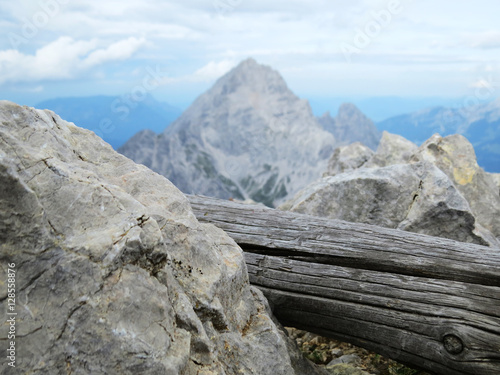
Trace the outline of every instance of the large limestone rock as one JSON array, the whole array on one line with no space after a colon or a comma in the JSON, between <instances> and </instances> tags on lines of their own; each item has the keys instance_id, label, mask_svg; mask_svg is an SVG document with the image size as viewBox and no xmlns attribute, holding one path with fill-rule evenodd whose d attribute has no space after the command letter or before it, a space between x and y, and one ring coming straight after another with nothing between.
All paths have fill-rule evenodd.
<instances>
[{"instance_id":1,"label":"large limestone rock","mask_svg":"<svg viewBox=\"0 0 500 375\"><path fill-rule=\"evenodd\" d=\"M365 167L370 168L379 167L383 167L391 165L408 163L410 159L417 150L418 146L402 137L398 135L392 134L384 131L379 144L375 152L358 141L347 146L341 146L336 149L331 157L326 171L323 176L331 176L351 170Z\"/></svg>"},{"instance_id":2,"label":"large limestone rock","mask_svg":"<svg viewBox=\"0 0 500 375\"><path fill-rule=\"evenodd\" d=\"M430 163L416 163L412 164L398 164L386 167L360 169L319 180L300 192L290 201L281 206L281 209L329 218L376 225L454 239L460 241L488 245L497 245L495 238L477 223L467 202L444 173Z\"/></svg>"},{"instance_id":3,"label":"large limestone rock","mask_svg":"<svg viewBox=\"0 0 500 375\"><path fill-rule=\"evenodd\" d=\"M3 276L9 263L15 263L16 277L16 368L8 367L4 358L2 366L3 374L125 374L311 374L315 372L295 351L289 351L289 341L270 316L267 304L261 293L250 286L242 253L235 243L221 230L197 222L185 197L168 180L118 154L92 133L64 121L52 112L32 109L0 101L0 254ZM2 318L0 337L7 337L7 318L6 279L2 278L0 295Z\"/></svg>"},{"instance_id":4,"label":"large limestone rock","mask_svg":"<svg viewBox=\"0 0 500 375\"><path fill-rule=\"evenodd\" d=\"M352 170L360 168L373 158L374 152L370 149L358 141L347 146L342 146L337 148L330 159L328 165L326 172L323 175L323 177L332 176Z\"/></svg>"},{"instance_id":5,"label":"large limestone rock","mask_svg":"<svg viewBox=\"0 0 500 375\"><path fill-rule=\"evenodd\" d=\"M474 214L480 223L497 237L500 237L500 198L495 181L491 176L478 166L473 146L466 138L461 135L453 135L445 137L435 134L423 144L412 157L412 161L428 161L434 164L439 168L452 180L454 184L469 203Z\"/></svg>"},{"instance_id":6,"label":"large limestone rock","mask_svg":"<svg viewBox=\"0 0 500 375\"><path fill-rule=\"evenodd\" d=\"M371 159L365 162L366 155L357 144L336 150L332 157L329 169L325 175L330 175L308 186L279 208L331 218L377 225L490 246L500 247L498 239L500 211L498 188L492 176L483 172L477 165L471 145L462 136L441 137L435 136L423 144L420 148L400 137L384 133L380 146Z\"/></svg>"},{"instance_id":7,"label":"large limestone rock","mask_svg":"<svg viewBox=\"0 0 500 375\"><path fill-rule=\"evenodd\" d=\"M401 165L380 169L360 169L330 177L324 178L310 185L299 193L295 197L280 208L302 213L355 222L380 225L391 228L396 228L400 222L404 220L407 212L413 200L413 195L418 189L420 178L416 174L414 169Z\"/></svg>"},{"instance_id":8,"label":"large limestone rock","mask_svg":"<svg viewBox=\"0 0 500 375\"><path fill-rule=\"evenodd\" d=\"M384 131L378 147L373 157L363 166L368 167L382 167L395 164L407 163L412 156L414 152L418 149L417 145L398 135L389 133Z\"/></svg>"}]
</instances>

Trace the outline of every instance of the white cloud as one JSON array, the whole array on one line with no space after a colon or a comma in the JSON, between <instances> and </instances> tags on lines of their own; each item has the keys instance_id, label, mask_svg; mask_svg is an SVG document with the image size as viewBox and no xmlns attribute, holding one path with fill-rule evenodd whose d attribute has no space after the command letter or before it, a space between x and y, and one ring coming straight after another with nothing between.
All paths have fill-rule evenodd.
<instances>
[{"instance_id":1,"label":"white cloud","mask_svg":"<svg viewBox=\"0 0 500 375\"><path fill-rule=\"evenodd\" d=\"M24 90L24 91L32 93L39 93L44 91L44 87L40 85L32 88L28 88Z\"/></svg>"},{"instance_id":2,"label":"white cloud","mask_svg":"<svg viewBox=\"0 0 500 375\"><path fill-rule=\"evenodd\" d=\"M218 62L212 61L197 70L191 74L175 77L170 77L164 76L161 81L160 84L164 86L181 82L185 82L198 83L200 82L209 83L219 78L228 72L238 64L238 61L234 60L223 60Z\"/></svg>"},{"instance_id":3,"label":"white cloud","mask_svg":"<svg viewBox=\"0 0 500 375\"><path fill-rule=\"evenodd\" d=\"M470 88L475 89L488 90L492 95L500 86L500 82L496 79L499 78L495 75L491 74L486 75L479 78L470 85Z\"/></svg>"},{"instance_id":4,"label":"white cloud","mask_svg":"<svg viewBox=\"0 0 500 375\"><path fill-rule=\"evenodd\" d=\"M9 32L22 36L25 20L32 22L36 14L45 11L43 7L49 0L23 0L16 2L0 2L0 32L7 37L0 41L0 84L7 82L26 82L33 88L46 79L70 79L88 74L92 78L76 85L72 82L65 86L43 82L47 94L63 90L60 95L82 91L84 85L96 91L122 91L121 83L140 78L145 66L160 66L168 75L161 83L176 90L175 82L180 87L201 87L224 74L238 62L250 56L288 75L287 79L300 90L314 92L323 87L322 91L339 95L355 90L367 95L377 94L380 87L391 89L393 95L433 92L434 82L442 82L442 92L452 96L467 90L469 83L477 79L476 67L497 60L494 48L500 48L500 31L497 14L491 11L498 3L492 0L478 0L470 2L419 0L401 0L403 12L393 16L390 22L360 53L353 56L353 64L347 64L339 47L342 42L352 43L359 29L364 30L368 22L373 22L374 16L387 9L390 0L277 0L272 2L261 0L167 0L87 2L82 0L60 1L60 10L17 50L9 50ZM145 39L149 42L137 61L133 55L146 44ZM215 4L227 4L222 18ZM111 61L123 61L117 73L116 65L109 67ZM119 74L125 78L118 83L112 80ZM46 45L35 52L33 48ZM374 83L367 89L367 83ZM66 36L55 41L58 36Z\"/></svg>"},{"instance_id":5,"label":"white cloud","mask_svg":"<svg viewBox=\"0 0 500 375\"><path fill-rule=\"evenodd\" d=\"M129 38L112 44L105 49L96 50L90 53L88 57L83 61L83 65L90 67L100 65L109 61L125 60L129 58L141 47L147 42L144 38L137 39L139 38L131 37Z\"/></svg>"},{"instance_id":6,"label":"white cloud","mask_svg":"<svg viewBox=\"0 0 500 375\"><path fill-rule=\"evenodd\" d=\"M227 60L222 61L218 62L211 61L206 65L194 72L191 76L187 77L188 80L196 82L209 82L219 78L228 72L237 65L237 61Z\"/></svg>"},{"instance_id":7,"label":"white cloud","mask_svg":"<svg viewBox=\"0 0 500 375\"><path fill-rule=\"evenodd\" d=\"M141 46L145 44L145 40L132 37L112 44L105 48L98 49L98 39L93 39L89 41L76 41L69 37L61 37L55 41L37 50L34 55L25 54L13 49L0 51L0 84L8 82L28 82L74 78L83 72L107 62L127 59L133 55Z\"/></svg>"},{"instance_id":8,"label":"white cloud","mask_svg":"<svg viewBox=\"0 0 500 375\"><path fill-rule=\"evenodd\" d=\"M491 31L489 32L483 33L470 37L471 43L471 47L475 48L486 49L491 49L500 48L500 31Z\"/></svg>"},{"instance_id":9,"label":"white cloud","mask_svg":"<svg viewBox=\"0 0 500 375\"><path fill-rule=\"evenodd\" d=\"M17 85L13 90L17 92L30 93L40 93L44 91L44 86L40 85L34 87L30 85L26 86L21 85Z\"/></svg>"}]
</instances>

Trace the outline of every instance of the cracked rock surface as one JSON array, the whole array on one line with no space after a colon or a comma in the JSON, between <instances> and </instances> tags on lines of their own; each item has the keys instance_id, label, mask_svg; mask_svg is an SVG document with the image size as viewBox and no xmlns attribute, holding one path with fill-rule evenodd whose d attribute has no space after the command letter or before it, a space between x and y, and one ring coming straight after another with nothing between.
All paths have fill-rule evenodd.
<instances>
[{"instance_id":1,"label":"cracked rock surface","mask_svg":"<svg viewBox=\"0 0 500 375\"><path fill-rule=\"evenodd\" d=\"M371 160L375 152L358 141L349 145L336 148L333 154L329 161L327 169L323 176L323 177L332 176L362 167L367 161Z\"/></svg>"},{"instance_id":2,"label":"cracked rock surface","mask_svg":"<svg viewBox=\"0 0 500 375\"><path fill-rule=\"evenodd\" d=\"M445 138L435 135L419 147L401 137L385 132L378 149L372 156L361 144L355 144L336 150L331 158L329 168L324 177L297 193L294 198L282 205L281 209L330 218L376 225L500 248L500 195L493 175L486 173L477 165L472 145L462 136L450 136Z\"/></svg>"},{"instance_id":3,"label":"cracked rock surface","mask_svg":"<svg viewBox=\"0 0 500 375\"><path fill-rule=\"evenodd\" d=\"M191 211L188 201L168 180L117 153L93 133L61 120L56 114L0 101L0 255L2 275L6 274L7 263L16 263L16 368L10 368L3 360L1 374L206 374L315 374L316 370L293 349L285 333L272 319L266 301L259 291L250 286L241 250L224 232L210 225L198 223ZM7 298L4 277L0 281L0 302L3 320L0 329L0 343L5 347L8 328L6 324Z\"/></svg>"},{"instance_id":4,"label":"cracked rock surface","mask_svg":"<svg viewBox=\"0 0 500 375\"><path fill-rule=\"evenodd\" d=\"M469 203L472 211L481 225L491 232L495 237L500 238L500 196L497 190L497 185L493 177L478 166L474 149L471 143L462 135L452 135L445 137L435 134L430 138L416 151L412 157L412 161L416 162L421 161L429 161L435 165L446 174L456 187Z\"/></svg>"}]
</instances>

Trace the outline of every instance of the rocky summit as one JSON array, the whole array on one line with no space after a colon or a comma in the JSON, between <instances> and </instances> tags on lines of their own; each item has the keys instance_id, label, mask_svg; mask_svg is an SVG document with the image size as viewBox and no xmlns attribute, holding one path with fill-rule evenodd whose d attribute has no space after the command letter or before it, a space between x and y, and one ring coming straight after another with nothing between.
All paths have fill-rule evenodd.
<instances>
[{"instance_id":1,"label":"rocky summit","mask_svg":"<svg viewBox=\"0 0 500 375\"><path fill-rule=\"evenodd\" d=\"M0 257L5 276L8 267L15 272L15 304L9 304L6 287L0 291L1 310L15 312L11 317L3 313L0 336L5 339L11 330L7 319L15 316L15 369L3 361L2 374L165 374L169 375L258 374L315 374L316 370L303 359L271 316L265 299L259 291L249 285L247 271L241 250L223 231L196 220L184 195L167 179L119 154L91 132L64 121L54 113L16 105L10 102L0 101Z\"/></svg>"},{"instance_id":2,"label":"rocky summit","mask_svg":"<svg viewBox=\"0 0 500 375\"><path fill-rule=\"evenodd\" d=\"M443 137L436 134L419 147L400 136L385 132L376 153L358 143L338 148L332 156L323 178L302 189L294 198L282 205L281 209L314 215L393 228L500 248L500 198L497 175L485 173L477 164L473 147L462 135Z\"/></svg>"},{"instance_id":3,"label":"rocky summit","mask_svg":"<svg viewBox=\"0 0 500 375\"><path fill-rule=\"evenodd\" d=\"M334 149L336 142L334 136L319 125L307 101L300 99L290 91L280 74L269 67L258 64L254 59L248 59L218 80L212 88L201 96L170 126L162 134L157 135L150 131L144 131L137 134L122 147L119 152L165 176L185 193L197 193L220 198L250 199L273 206L291 196L300 189L321 176Z\"/></svg>"},{"instance_id":4,"label":"rocky summit","mask_svg":"<svg viewBox=\"0 0 500 375\"><path fill-rule=\"evenodd\" d=\"M348 103L344 103L339 108L337 116L333 119L329 112L318 118L318 120L322 127L334 135L337 141L337 146L344 146L352 143L359 142L372 149L375 150L379 143L381 136L380 132L372 121L363 114L354 104Z\"/></svg>"}]
</instances>

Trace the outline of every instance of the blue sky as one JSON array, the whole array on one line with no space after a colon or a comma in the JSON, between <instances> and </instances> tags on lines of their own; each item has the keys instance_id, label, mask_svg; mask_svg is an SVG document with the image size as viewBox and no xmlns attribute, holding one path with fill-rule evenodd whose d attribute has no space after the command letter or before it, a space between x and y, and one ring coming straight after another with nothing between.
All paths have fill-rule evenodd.
<instances>
[{"instance_id":1,"label":"blue sky","mask_svg":"<svg viewBox=\"0 0 500 375\"><path fill-rule=\"evenodd\" d=\"M157 98L178 106L184 107L240 61L250 56L280 71L294 92L306 98L376 97L380 96L457 98L471 96L478 88L489 86L492 100L500 95L500 28L498 20L499 2L492 0L461 1L393 0L324 0L185 0L181 2L152 0L130 1L32 0L0 1L0 91L2 98L30 105L54 97L98 95L119 95L146 90Z\"/></svg>"}]
</instances>

